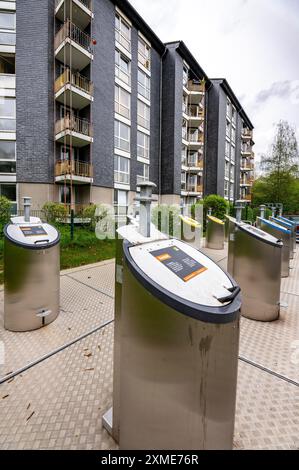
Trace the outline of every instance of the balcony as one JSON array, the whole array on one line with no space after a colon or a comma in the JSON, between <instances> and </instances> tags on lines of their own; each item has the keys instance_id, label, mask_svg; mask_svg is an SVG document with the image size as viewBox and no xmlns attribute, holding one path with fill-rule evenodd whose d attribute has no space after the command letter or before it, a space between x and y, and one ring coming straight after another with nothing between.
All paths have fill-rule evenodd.
<instances>
[{"instance_id":1,"label":"balcony","mask_svg":"<svg viewBox=\"0 0 299 470\"><path fill-rule=\"evenodd\" d=\"M64 22L65 17L72 18L73 22L78 25L81 29L85 29L91 21L93 17L92 6L92 0L55 0L55 14L58 19L62 22Z\"/></svg>"},{"instance_id":2,"label":"balcony","mask_svg":"<svg viewBox=\"0 0 299 470\"><path fill-rule=\"evenodd\" d=\"M56 80L54 85L55 99L59 102L67 106L77 109L81 109L85 107L90 104L93 100L93 84L90 80L83 76L78 73L80 72L75 73L67 68Z\"/></svg>"},{"instance_id":3,"label":"balcony","mask_svg":"<svg viewBox=\"0 0 299 470\"><path fill-rule=\"evenodd\" d=\"M243 155L250 156L252 153L252 148L249 146L242 146L241 149L241 155Z\"/></svg>"},{"instance_id":4,"label":"balcony","mask_svg":"<svg viewBox=\"0 0 299 470\"><path fill-rule=\"evenodd\" d=\"M251 140L253 137L253 131L245 128L242 131L242 139L245 140Z\"/></svg>"},{"instance_id":5,"label":"balcony","mask_svg":"<svg viewBox=\"0 0 299 470\"><path fill-rule=\"evenodd\" d=\"M200 83L193 82L192 80L189 80L188 83L189 100L189 104L193 105L197 105L200 104L204 107L205 86L204 84Z\"/></svg>"},{"instance_id":6,"label":"balcony","mask_svg":"<svg viewBox=\"0 0 299 470\"><path fill-rule=\"evenodd\" d=\"M93 168L91 164L86 162L76 161L77 160L69 161L66 160L62 161L57 161L55 165L55 181L58 182L72 181L74 183L80 184L93 183Z\"/></svg>"},{"instance_id":7,"label":"balcony","mask_svg":"<svg viewBox=\"0 0 299 470\"><path fill-rule=\"evenodd\" d=\"M204 94L205 92L205 84L202 82L198 82L193 80L189 80L188 83L188 91L198 93Z\"/></svg>"},{"instance_id":8,"label":"balcony","mask_svg":"<svg viewBox=\"0 0 299 470\"><path fill-rule=\"evenodd\" d=\"M203 121L204 119L204 111L203 106L200 106L192 105L188 107L188 116L190 121L195 121L199 123Z\"/></svg>"},{"instance_id":9,"label":"balcony","mask_svg":"<svg viewBox=\"0 0 299 470\"><path fill-rule=\"evenodd\" d=\"M255 178L241 178L240 182L240 186L246 186L251 187L253 185L254 179Z\"/></svg>"},{"instance_id":10,"label":"balcony","mask_svg":"<svg viewBox=\"0 0 299 470\"><path fill-rule=\"evenodd\" d=\"M204 170L203 169L203 160L199 160L195 162L189 161L187 164L188 170L192 172L196 172Z\"/></svg>"},{"instance_id":11,"label":"balcony","mask_svg":"<svg viewBox=\"0 0 299 470\"><path fill-rule=\"evenodd\" d=\"M93 133L92 126L89 121L72 116L67 116L55 122L55 141L60 142L77 147L82 147L87 145L93 142Z\"/></svg>"},{"instance_id":12,"label":"balcony","mask_svg":"<svg viewBox=\"0 0 299 470\"><path fill-rule=\"evenodd\" d=\"M55 37L54 43L55 55L58 60L68 66L79 71L85 68L93 59L91 37L69 20L67 20L58 32Z\"/></svg>"},{"instance_id":13,"label":"balcony","mask_svg":"<svg viewBox=\"0 0 299 470\"><path fill-rule=\"evenodd\" d=\"M186 186L182 186L181 194L184 196L198 196L202 194L203 190L203 185L192 185L187 183L187 185Z\"/></svg>"},{"instance_id":14,"label":"balcony","mask_svg":"<svg viewBox=\"0 0 299 470\"><path fill-rule=\"evenodd\" d=\"M254 170L254 164L250 162L246 161L241 161L240 167L241 171L250 171Z\"/></svg>"},{"instance_id":15,"label":"balcony","mask_svg":"<svg viewBox=\"0 0 299 470\"><path fill-rule=\"evenodd\" d=\"M204 143L204 137L202 133L197 131L195 132L189 132L188 135L188 145L194 147L202 146Z\"/></svg>"}]
</instances>

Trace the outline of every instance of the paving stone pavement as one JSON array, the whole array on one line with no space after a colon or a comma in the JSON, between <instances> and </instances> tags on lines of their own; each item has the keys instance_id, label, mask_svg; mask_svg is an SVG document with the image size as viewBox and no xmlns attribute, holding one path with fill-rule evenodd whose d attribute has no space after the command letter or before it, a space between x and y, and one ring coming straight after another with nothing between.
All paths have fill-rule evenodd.
<instances>
[{"instance_id":1,"label":"paving stone pavement","mask_svg":"<svg viewBox=\"0 0 299 470\"><path fill-rule=\"evenodd\" d=\"M102 427L101 422L102 414L112 405L113 337L113 324L80 341L0 386L0 449L116 449L117 445ZM239 360L237 404L234 444L234 449L299 449L299 387L273 375L272 371L298 382L299 376L299 363L294 348L295 341L299 341L299 258L297 249L290 278L282 281L282 300L288 302L288 307L282 309L281 320L266 324L241 318L240 355L264 367L265 371ZM62 311L59 318L46 328L29 333L6 333L0 323L0 334L5 343L7 362L1 372L6 372L24 365L29 361L61 345L113 317L113 303L114 263L110 262L64 272L61 278L61 299ZM225 265L226 250L222 253L204 249L212 258ZM3 295L0 291L0 303L2 311Z\"/></svg>"}]
</instances>

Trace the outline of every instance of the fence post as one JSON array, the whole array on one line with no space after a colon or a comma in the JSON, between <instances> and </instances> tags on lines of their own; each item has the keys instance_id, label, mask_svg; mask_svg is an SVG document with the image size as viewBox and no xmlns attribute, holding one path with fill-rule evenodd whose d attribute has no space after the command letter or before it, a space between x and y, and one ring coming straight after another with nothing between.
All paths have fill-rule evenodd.
<instances>
[{"instance_id":1,"label":"fence post","mask_svg":"<svg viewBox=\"0 0 299 470\"><path fill-rule=\"evenodd\" d=\"M71 219L70 230L71 240L75 239L74 238L74 209L71 209Z\"/></svg>"}]
</instances>

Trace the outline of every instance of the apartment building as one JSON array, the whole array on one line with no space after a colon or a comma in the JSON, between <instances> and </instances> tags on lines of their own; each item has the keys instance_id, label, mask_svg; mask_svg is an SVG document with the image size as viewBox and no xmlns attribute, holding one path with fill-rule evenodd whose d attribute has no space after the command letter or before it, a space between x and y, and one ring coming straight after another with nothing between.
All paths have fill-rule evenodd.
<instances>
[{"instance_id":1,"label":"apartment building","mask_svg":"<svg viewBox=\"0 0 299 470\"><path fill-rule=\"evenodd\" d=\"M207 102L206 91L210 85L209 79L192 55L182 40L166 44L166 51L163 62L162 135L162 182L161 193L166 201L184 204L192 204L198 199L203 198L203 176L205 157L206 111Z\"/></svg>"},{"instance_id":2,"label":"apartment building","mask_svg":"<svg viewBox=\"0 0 299 470\"><path fill-rule=\"evenodd\" d=\"M127 0L0 0L0 194L9 197L16 212L24 196L31 196L34 209L39 210L46 201L61 202L78 213L89 203L115 203L120 206L126 206L134 200L140 182L149 179L156 183L161 202L193 203L207 193L217 192L231 199L239 195L241 185L243 198L249 199L253 154L252 125L225 80L218 84L210 80L182 41L163 44ZM224 164L226 157L221 149L225 139L230 141L229 170ZM229 118L231 125L230 137L225 138L225 124ZM223 106L228 110L228 100L231 104L231 116L226 115ZM214 110L221 106L221 113ZM237 136L242 136L240 143Z\"/></svg>"},{"instance_id":3,"label":"apartment building","mask_svg":"<svg viewBox=\"0 0 299 470\"><path fill-rule=\"evenodd\" d=\"M13 203L15 211L17 207L16 164L16 93L15 70L16 32L16 5L15 1L0 1L0 196L7 196Z\"/></svg>"},{"instance_id":4,"label":"apartment building","mask_svg":"<svg viewBox=\"0 0 299 470\"><path fill-rule=\"evenodd\" d=\"M208 92L207 131L206 162L204 172L205 190L205 194L218 194L231 202L240 198L249 201L251 200L251 189L253 181L254 160L254 155L252 151L253 141L253 126L226 79L211 79L211 85Z\"/></svg>"}]
</instances>

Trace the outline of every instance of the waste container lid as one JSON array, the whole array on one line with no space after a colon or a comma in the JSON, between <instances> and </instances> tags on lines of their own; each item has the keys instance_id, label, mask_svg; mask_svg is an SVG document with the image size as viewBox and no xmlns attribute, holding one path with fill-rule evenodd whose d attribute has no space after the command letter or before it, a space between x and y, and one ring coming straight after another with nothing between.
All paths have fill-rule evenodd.
<instances>
[{"instance_id":1,"label":"waste container lid","mask_svg":"<svg viewBox=\"0 0 299 470\"><path fill-rule=\"evenodd\" d=\"M224 222L221 220L213 216L208 215L207 218L212 221L221 225L224 225Z\"/></svg>"},{"instance_id":2,"label":"waste container lid","mask_svg":"<svg viewBox=\"0 0 299 470\"><path fill-rule=\"evenodd\" d=\"M245 231L250 234L256 238L261 239L265 242L274 245L281 245L282 247L282 241L278 239L272 235L260 229L248 224L239 224L238 227L241 231Z\"/></svg>"},{"instance_id":3,"label":"waste container lid","mask_svg":"<svg viewBox=\"0 0 299 470\"><path fill-rule=\"evenodd\" d=\"M189 217L184 216L180 215L180 219L185 223L190 226L194 228L200 228L201 226L201 224L197 221L196 220Z\"/></svg>"},{"instance_id":4,"label":"waste container lid","mask_svg":"<svg viewBox=\"0 0 299 470\"><path fill-rule=\"evenodd\" d=\"M298 225L297 224L294 220L291 220L287 218L280 216L279 216L276 218L287 223L289 223L294 226Z\"/></svg>"},{"instance_id":5,"label":"waste container lid","mask_svg":"<svg viewBox=\"0 0 299 470\"><path fill-rule=\"evenodd\" d=\"M23 221L23 223L17 224L8 224L4 229L4 235L13 243L27 248L36 249L45 249L57 244L60 240L60 236L57 230L52 226L48 224L44 223L27 223Z\"/></svg>"},{"instance_id":6,"label":"waste container lid","mask_svg":"<svg viewBox=\"0 0 299 470\"><path fill-rule=\"evenodd\" d=\"M292 229L295 226L289 221L282 220L278 218L271 217L271 219L270 220L278 224L278 225L282 225L284 227Z\"/></svg>"},{"instance_id":7,"label":"waste container lid","mask_svg":"<svg viewBox=\"0 0 299 470\"><path fill-rule=\"evenodd\" d=\"M206 322L227 323L235 319L241 304L238 286L230 276L223 271L220 267L204 254L178 239L156 241L139 245L133 246L127 242L124 243L124 255L128 266L140 282L147 290L178 311ZM229 300L224 300L229 296Z\"/></svg>"},{"instance_id":8,"label":"waste container lid","mask_svg":"<svg viewBox=\"0 0 299 470\"><path fill-rule=\"evenodd\" d=\"M270 221L266 219L262 218L258 218L261 222L275 229L276 230L280 231L286 234L288 233L291 234L291 231L281 225L280 225L273 221Z\"/></svg>"}]
</instances>

